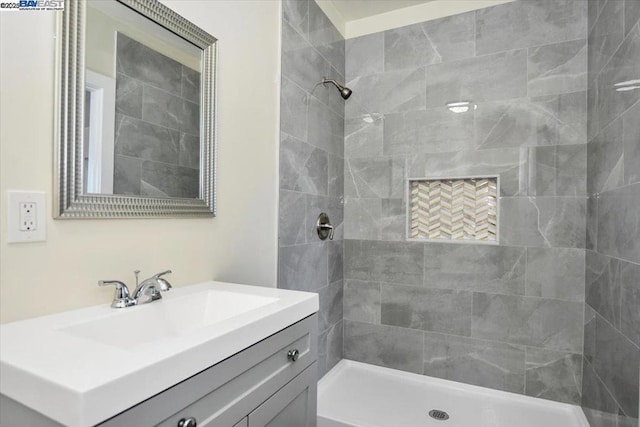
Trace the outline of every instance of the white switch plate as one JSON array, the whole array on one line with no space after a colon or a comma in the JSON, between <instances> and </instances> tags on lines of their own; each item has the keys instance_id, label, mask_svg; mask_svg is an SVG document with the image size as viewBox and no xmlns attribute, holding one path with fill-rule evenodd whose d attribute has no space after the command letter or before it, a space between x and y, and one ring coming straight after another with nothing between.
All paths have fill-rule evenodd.
<instances>
[{"instance_id":1,"label":"white switch plate","mask_svg":"<svg viewBox=\"0 0 640 427\"><path fill-rule=\"evenodd\" d=\"M46 240L46 199L45 192L8 191L7 218L8 222L7 229L7 242L37 242Z\"/></svg>"}]
</instances>

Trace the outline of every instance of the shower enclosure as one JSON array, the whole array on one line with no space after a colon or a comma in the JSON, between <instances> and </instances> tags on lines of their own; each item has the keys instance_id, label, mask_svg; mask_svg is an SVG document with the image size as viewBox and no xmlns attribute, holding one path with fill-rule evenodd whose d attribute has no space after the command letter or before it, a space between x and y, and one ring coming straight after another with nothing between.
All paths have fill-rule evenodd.
<instances>
[{"instance_id":1,"label":"shower enclosure","mask_svg":"<svg viewBox=\"0 0 640 427\"><path fill-rule=\"evenodd\" d=\"M320 293L320 377L342 358L583 407L592 425L637 426L640 353L640 140L640 1L523 0L344 40L313 0L284 0L283 5L280 176L279 287L315 291ZM432 240L429 235L448 235L448 224L418 241L409 235L411 207L410 181L496 178L500 185L496 244L452 243ZM336 230L334 241L319 241L313 227L319 212L327 212ZM451 206L464 206L465 200L450 186L437 194ZM353 92L347 100L331 85L316 85L326 77Z\"/></svg>"}]
</instances>

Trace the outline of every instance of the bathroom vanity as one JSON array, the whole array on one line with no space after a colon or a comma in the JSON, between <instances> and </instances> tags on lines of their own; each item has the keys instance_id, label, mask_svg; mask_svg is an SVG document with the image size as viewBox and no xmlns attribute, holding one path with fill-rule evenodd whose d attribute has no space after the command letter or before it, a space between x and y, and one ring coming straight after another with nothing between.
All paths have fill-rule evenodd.
<instances>
[{"instance_id":1,"label":"bathroom vanity","mask_svg":"<svg viewBox=\"0 0 640 427\"><path fill-rule=\"evenodd\" d=\"M0 332L0 388L1 398L0 425L59 426L169 426L186 427L209 426L290 426L300 427L316 425L317 294L214 282L173 289L164 299L144 306L121 309L100 306L2 325Z\"/></svg>"}]
</instances>

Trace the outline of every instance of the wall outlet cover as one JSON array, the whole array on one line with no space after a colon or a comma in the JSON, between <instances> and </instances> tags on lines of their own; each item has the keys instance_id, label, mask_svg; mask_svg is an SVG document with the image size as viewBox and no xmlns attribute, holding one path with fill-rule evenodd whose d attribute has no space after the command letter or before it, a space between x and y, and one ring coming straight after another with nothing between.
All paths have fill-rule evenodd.
<instances>
[{"instance_id":1,"label":"wall outlet cover","mask_svg":"<svg viewBox=\"0 0 640 427\"><path fill-rule=\"evenodd\" d=\"M46 197L45 192L7 191L7 202L7 243L24 242L37 242L46 240Z\"/></svg>"}]
</instances>

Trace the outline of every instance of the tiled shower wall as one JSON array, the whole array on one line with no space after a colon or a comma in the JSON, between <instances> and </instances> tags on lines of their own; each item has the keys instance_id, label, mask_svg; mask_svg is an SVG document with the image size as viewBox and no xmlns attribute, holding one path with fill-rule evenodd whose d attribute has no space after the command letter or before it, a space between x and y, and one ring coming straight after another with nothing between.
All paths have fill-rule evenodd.
<instances>
[{"instance_id":1,"label":"tiled shower wall","mask_svg":"<svg viewBox=\"0 0 640 427\"><path fill-rule=\"evenodd\" d=\"M346 40L346 79L354 95L346 103L345 140L344 357L423 374L571 403L580 403L582 370L587 166L587 1L578 0L526 0ZM410 178L488 176L500 175L499 245L406 242L406 179ZM458 115L446 109L446 102L471 101L478 106Z\"/></svg>"},{"instance_id":2,"label":"tiled shower wall","mask_svg":"<svg viewBox=\"0 0 640 427\"><path fill-rule=\"evenodd\" d=\"M200 73L118 32L117 38L116 115L114 173L114 194L140 195L155 197L171 197L196 198L199 194L200 141L199 132Z\"/></svg>"},{"instance_id":3,"label":"tiled shower wall","mask_svg":"<svg viewBox=\"0 0 640 427\"><path fill-rule=\"evenodd\" d=\"M593 426L637 426L639 389L640 343L640 198L640 90L616 91L614 84L640 78L640 0L609 0L589 3L588 122L588 171L587 188L589 196L587 215L586 298L582 405Z\"/></svg>"},{"instance_id":4,"label":"tiled shower wall","mask_svg":"<svg viewBox=\"0 0 640 427\"><path fill-rule=\"evenodd\" d=\"M342 358L343 324L342 298L343 294L343 193L344 101L335 87L318 85L324 76L344 82L344 40L313 0L283 0L281 113L279 229L279 273L278 286L282 288L318 292L320 299L319 326L319 377ZM315 222L321 212L327 213L335 229L334 241L320 241L315 230Z\"/></svg>"}]
</instances>

